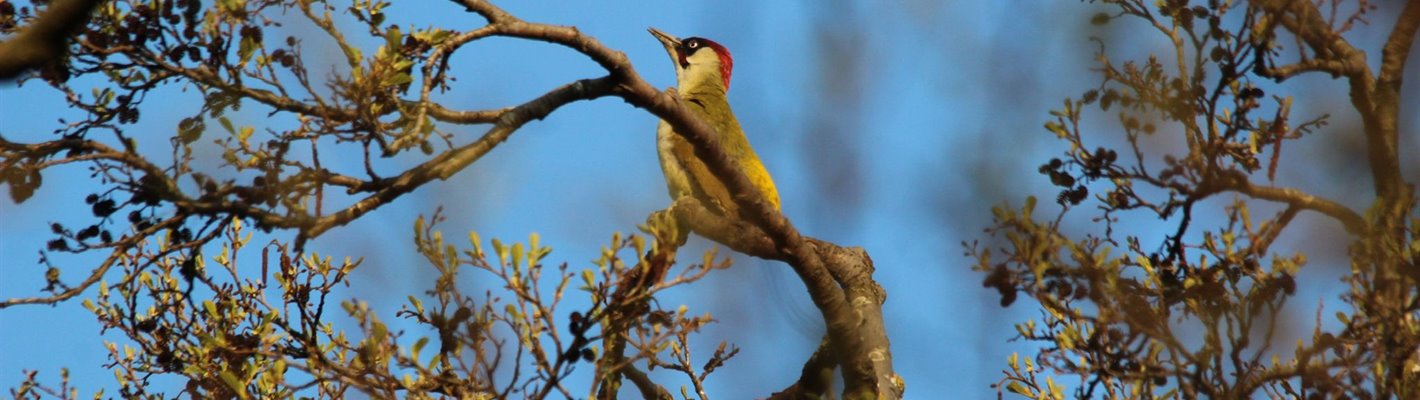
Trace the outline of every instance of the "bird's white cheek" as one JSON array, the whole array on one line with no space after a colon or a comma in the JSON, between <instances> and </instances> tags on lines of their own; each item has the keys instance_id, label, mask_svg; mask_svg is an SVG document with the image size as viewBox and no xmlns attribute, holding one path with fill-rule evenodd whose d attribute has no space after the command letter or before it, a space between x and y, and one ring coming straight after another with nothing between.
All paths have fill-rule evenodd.
<instances>
[{"instance_id":1,"label":"bird's white cheek","mask_svg":"<svg viewBox=\"0 0 1420 400\"><path fill-rule=\"evenodd\" d=\"M705 50L690 56L687 59L689 65L682 69L678 77L679 87L684 91L689 91L702 85L712 84L720 79L720 75L718 57L713 51Z\"/></svg>"}]
</instances>

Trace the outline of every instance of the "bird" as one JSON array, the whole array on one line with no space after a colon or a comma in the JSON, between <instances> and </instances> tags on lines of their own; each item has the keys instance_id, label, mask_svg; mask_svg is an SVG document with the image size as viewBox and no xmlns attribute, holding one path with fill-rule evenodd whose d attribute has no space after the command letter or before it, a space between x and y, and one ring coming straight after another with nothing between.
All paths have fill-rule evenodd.
<instances>
[{"instance_id":1,"label":"bird","mask_svg":"<svg viewBox=\"0 0 1420 400\"><path fill-rule=\"evenodd\" d=\"M713 40L700 37L678 38L653 27L647 30L664 46L674 65L677 79L676 95L682 99L687 107L714 130L713 141L732 159L733 167L741 171L775 211L780 211L780 199L773 179L751 146L728 102L727 95L733 68L733 59L728 49ZM745 219L741 209L723 181L710 172L706 164L696 153L693 146L667 122L662 120L657 127L657 147L660 162L672 200L691 195L714 211L728 217Z\"/></svg>"}]
</instances>

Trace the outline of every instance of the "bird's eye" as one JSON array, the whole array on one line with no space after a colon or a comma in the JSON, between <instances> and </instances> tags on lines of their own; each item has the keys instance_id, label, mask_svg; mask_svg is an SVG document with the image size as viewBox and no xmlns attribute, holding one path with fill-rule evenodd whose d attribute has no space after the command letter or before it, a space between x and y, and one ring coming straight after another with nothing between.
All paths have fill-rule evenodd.
<instances>
[{"instance_id":1,"label":"bird's eye","mask_svg":"<svg viewBox=\"0 0 1420 400\"><path fill-rule=\"evenodd\" d=\"M695 40L691 40L693 41L688 41L686 44L687 47L691 49L695 49L699 47L700 45L699 41Z\"/></svg>"}]
</instances>

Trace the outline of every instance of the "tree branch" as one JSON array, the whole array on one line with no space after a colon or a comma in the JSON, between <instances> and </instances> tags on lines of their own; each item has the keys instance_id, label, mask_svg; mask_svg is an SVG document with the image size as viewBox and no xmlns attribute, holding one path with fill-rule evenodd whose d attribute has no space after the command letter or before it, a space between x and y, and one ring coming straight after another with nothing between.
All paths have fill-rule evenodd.
<instances>
[{"instance_id":1,"label":"tree branch","mask_svg":"<svg viewBox=\"0 0 1420 400\"><path fill-rule=\"evenodd\" d=\"M1420 0L1411 0L1406 3L1397 20L1396 25L1382 48L1382 58L1378 80L1381 86L1399 86L1404 72L1404 66L1416 37L1417 33L1420 29Z\"/></svg>"},{"instance_id":2,"label":"tree branch","mask_svg":"<svg viewBox=\"0 0 1420 400\"><path fill-rule=\"evenodd\" d=\"M784 216L769 206L743 173L735 168L728 155L713 142L714 130L687 110L680 98L657 90L639 77L624 54L606 47L594 38L583 35L574 28L529 23L521 21L488 2L479 0L455 0L485 18L496 27L499 35L544 41L568 47L588 56L608 71L618 85L615 93L633 105L647 110L669 123L695 147L697 154L736 197L736 201L749 212L750 222L768 234L785 261L794 268L826 322L831 342L843 367L846 398L901 396L901 378L892 372L890 348L881 319L881 289L871 279L871 260L860 250L855 261L848 251L829 251L835 248L814 246L800 234ZM842 275L869 279L835 280L831 269L854 272ZM848 264L824 265L829 255L835 263L854 261Z\"/></svg>"},{"instance_id":3,"label":"tree branch","mask_svg":"<svg viewBox=\"0 0 1420 400\"><path fill-rule=\"evenodd\" d=\"M762 229L774 243L783 260L792 266L823 316L839 359L844 361L845 397L853 398L894 393L888 348L887 337L864 337L859 329L863 320L851 312L847 295L839 285L850 283L834 281L822 259L783 215L770 207L741 171L737 170L724 150L714 145L712 128L688 111L680 98L656 91L639 79L625 83L622 97L632 104L646 109L669 123L695 147L697 154L736 197L736 201L747 211L752 223ZM884 355L875 360L868 354L876 352ZM881 324L880 320L871 324Z\"/></svg>"},{"instance_id":4,"label":"tree branch","mask_svg":"<svg viewBox=\"0 0 1420 400\"><path fill-rule=\"evenodd\" d=\"M1314 2L1270 0L1257 2L1283 26L1303 40L1317 54L1317 58L1330 60L1341 65L1340 72L1348 78L1351 101L1361 115L1367 141L1367 154L1378 200L1386 204L1394 202L1407 192L1400 171L1397 137L1397 124L1400 80L1405 60L1420 24L1420 7L1415 0L1409 1L1399 17L1395 28L1383 49L1382 81L1376 82L1366 62L1366 54L1350 44L1326 22Z\"/></svg>"},{"instance_id":5,"label":"tree branch","mask_svg":"<svg viewBox=\"0 0 1420 400\"><path fill-rule=\"evenodd\" d=\"M1294 76L1310 72L1325 72L1337 74L1342 74L1346 69L1346 64L1335 60L1314 58L1301 61L1291 64L1274 67L1266 67L1260 75L1281 82Z\"/></svg>"},{"instance_id":6,"label":"tree branch","mask_svg":"<svg viewBox=\"0 0 1420 400\"><path fill-rule=\"evenodd\" d=\"M483 0L455 0L488 20L488 25L454 39L468 41L487 36L503 36L542 41L565 46L587 56L608 71L609 76L573 82L513 108L458 113L427 103L428 77L417 103L399 100L404 107L419 107L418 116L428 115L449 122L494 123L478 140L445 152L392 178L372 178L367 181L343 178L341 183L350 193L371 192L368 196L334 213L314 216L296 208L282 214L227 197L233 194L228 188L189 197L180 192L174 178L134 153L115 151L97 142L82 140L104 155L86 155L92 159L107 157L161 179L161 198L178 206L180 216L225 214L253 218L268 226L298 229L297 249L307 240L349 222L433 180L449 178L481 158L526 123L545 117L566 103L614 95L665 120L689 140L709 167L737 195L736 200L748 214L748 221L725 221L723 217L691 225L699 233L716 224L730 223L745 241L733 247L752 249L745 253L788 262L803 282L828 326L827 355L813 358L837 360L843 368L846 398L901 398L903 384L893 371L891 354L881 315L882 289L872 280L873 262L862 249L844 247L802 236L786 217L770 206L723 150L713 142L714 128L690 113L679 97L658 90L640 77L625 54L608 47L574 28L524 22ZM167 63L156 53L137 52L134 58L148 68L170 71L209 88L231 92L284 111L326 119L333 122L348 122L365 116L360 109L334 107L296 100L281 92L247 87L206 66L186 68L177 63ZM48 23L62 5L87 4L91 8L97 1L69 0L52 6L49 14L21 35L46 33L52 41L56 31L65 34L83 21L57 25L66 29L51 29ZM67 139L46 143L67 149L77 146ZM318 185L332 185L318 172L312 173ZM311 14L318 26L328 19ZM2 45L25 43L18 38ZM318 165L305 171L322 171ZM450 43L448 53L459 43Z\"/></svg>"},{"instance_id":7,"label":"tree branch","mask_svg":"<svg viewBox=\"0 0 1420 400\"><path fill-rule=\"evenodd\" d=\"M1409 0L1397 20L1396 25L1383 47L1380 73L1372 94L1374 107L1370 110L1372 114L1365 118L1369 160L1381 202L1382 219L1394 220L1405 215L1403 210L1391 209L1391 205L1402 202L1401 198L1410 196L1411 189L1405 183L1400 169L1398 131L1400 100L1400 91L1404 73L1404 67L1420 26L1420 0Z\"/></svg>"},{"instance_id":8,"label":"tree branch","mask_svg":"<svg viewBox=\"0 0 1420 400\"><path fill-rule=\"evenodd\" d=\"M620 369L620 373L634 384L644 399L667 400L672 400L675 398L664 387L655 383L643 372L631 365L626 365Z\"/></svg>"},{"instance_id":9,"label":"tree branch","mask_svg":"<svg viewBox=\"0 0 1420 400\"><path fill-rule=\"evenodd\" d=\"M53 2L39 19L7 42L0 42L0 80L12 79L24 71L35 68L62 57L67 53L68 39L79 28L86 24L92 12L99 0L58 0Z\"/></svg>"},{"instance_id":10,"label":"tree branch","mask_svg":"<svg viewBox=\"0 0 1420 400\"><path fill-rule=\"evenodd\" d=\"M580 80L556 89L528 102L500 113L494 126L476 141L444 153L402 173L398 176L379 182L373 194L339 211L322 217L303 229L302 234L305 238L313 238L336 226L342 226L390 201L412 191L433 179L445 180L472 164L508 138L515 131L527 122L542 119L561 106L576 101L593 99L612 93L615 83L609 76L596 79Z\"/></svg>"},{"instance_id":11,"label":"tree branch","mask_svg":"<svg viewBox=\"0 0 1420 400\"><path fill-rule=\"evenodd\" d=\"M1258 186L1249 181L1243 173L1236 171L1222 174L1219 180L1214 183L1219 186L1209 188L1205 185L1199 187L1201 192L1218 191L1234 191L1255 198L1284 203L1292 207L1315 211L1333 218L1342 223L1346 230L1353 235L1364 235L1368 225L1363 217L1358 213L1341 204L1331 200L1309 194L1298 189L1267 186Z\"/></svg>"}]
</instances>

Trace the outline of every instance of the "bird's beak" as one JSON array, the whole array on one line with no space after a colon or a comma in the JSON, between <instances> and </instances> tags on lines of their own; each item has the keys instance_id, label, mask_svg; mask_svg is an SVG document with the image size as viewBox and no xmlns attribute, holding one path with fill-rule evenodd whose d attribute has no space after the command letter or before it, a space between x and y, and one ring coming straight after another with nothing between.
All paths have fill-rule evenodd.
<instances>
[{"instance_id":1,"label":"bird's beak","mask_svg":"<svg viewBox=\"0 0 1420 400\"><path fill-rule=\"evenodd\" d=\"M664 47L668 54L670 56L678 74L682 68L679 51L682 41L678 38L653 27L647 29Z\"/></svg>"}]
</instances>

